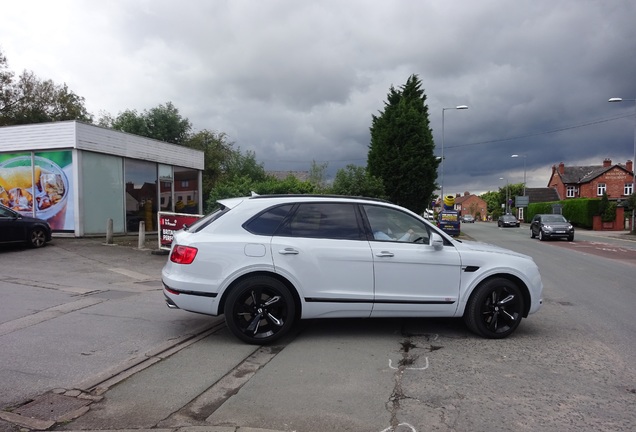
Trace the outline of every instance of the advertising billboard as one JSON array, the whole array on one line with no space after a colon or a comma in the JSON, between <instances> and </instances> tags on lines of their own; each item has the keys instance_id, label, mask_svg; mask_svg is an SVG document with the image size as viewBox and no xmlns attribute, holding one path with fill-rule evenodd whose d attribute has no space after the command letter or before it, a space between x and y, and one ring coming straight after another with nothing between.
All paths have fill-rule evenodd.
<instances>
[{"instance_id":1,"label":"advertising billboard","mask_svg":"<svg viewBox=\"0 0 636 432\"><path fill-rule=\"evenodd\" d=\"M46 220L54 231L73 231L74 227L72 173L72 151L68 150L59 151L12 153L0 154L0 203L26 216L31 216Z\"/></svg>"},{"instance_id":2,"label":"advertising billboard","mask_svg":"<svg viewBox=\"0 0 636 432\"><path fill-rule=\"evenodd\" d=\"M158 218L159 234L158 236L160 249L170 250L173 239L173 236L175 232L203 217L202 215L179 213L162 212L158 212Z\"/></svg>"}]
</instances>

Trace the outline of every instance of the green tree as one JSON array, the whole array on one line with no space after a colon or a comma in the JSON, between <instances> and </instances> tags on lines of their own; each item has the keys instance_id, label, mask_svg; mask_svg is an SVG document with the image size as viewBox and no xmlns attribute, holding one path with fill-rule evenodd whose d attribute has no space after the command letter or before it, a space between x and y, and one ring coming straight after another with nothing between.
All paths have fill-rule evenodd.
<instances>
[{"instance_id":1,"label":"green tree","mask_svg":"<svg viewBox=\"0 0 636 432\"><path fill-rule=\"evenodd\" d=\"M204 197L208 197L214 187L226 174L228 160L233 157L235 151L232 147L233 143L227 141L227 137L225 133L219 133L207 130L202 130L189 137L185 142L184 146L204 152L204 162L202 192Z\"/></svg>"},{"instance_id":2,"label":"green tree","mask_svg":"<svg viewBox=\"0 0 636 432\"><path fill-rule=\"evenodd\" d=\"M328 167L328 163L327 162L319 164L313 159L309 172L309 182L313 184L316 188L316 190L324 190L326 187L326 171Z\"/></svg>"},{"instance_id":3,"label":"green tree","mask_svg":"<svg viewBox=\"0 0 636 432\"><path fill-rule=\"evenodd\" d=\"M498 192L489 191L479 196L487 203L487 213L492 215L495 211L500 212L500 204L504 202L501 199L501 194Z\"/></svg>"},{"instance_id":4,"label":"green tree","mask_svg":"<svg viewBox=\"0 0 636 432\"><path fill-rule=\"evenodd\" d=\"M398 90L391 86L384 109L378 116L372 115L371 138L368 155L368 169L370 174L382 179L388 199L419 214L425 209L434 192L439 162L434 155L434 144L429 122L425 93L421 88L421 82L416 75L411 75L403 86Z\"/></svg>"},{"instance_id":5,"label":"green tree","mask_svg":"<svg viewBox=\"0 0 636 432\"><path fill-rule=\"evenodd\" d=\"M206 212L209 212L218 207L217 200L234 197L249 196L253 192L259 194L308 194L316 192L316 187L310 181L302 181L291 175L282 180L280 180L272 176L268 176L262 180L256 181L251 177L244 175L238 175L221 181L212 191L206 203Z\"/></svg>"},{"instance_id":6,"label":"green tree","mask_svg":"<svg viewBox=\"0 0 636 432\"><path fill-rule=\"evenodd\" d=\"M69 120L78 120L90 123L93 119L92 115L85 109L85 99L71 91L66 84L57 85L51 80L41 80L33 72L25 71L16 80L13 72L9 70L6 57L0 50L0 126L38 123Z\"/></svg>"},{"instance_id":7,"label":"green tree","mask_svg":"<svg viewBox=\"0 0 636 432\"><path fill-rule=\"evenodd\" d=\"M263 167L262 163L257 163L254 151L247 151L244 155L240 150L240 148L231 152L229 157L224 164L224 173L226 178L230 180L234 179L236 177L247 177L251 179L255 182L260 182L265 181L268 177Z\"/></svg>"},{"instance_id":8,"label":"green tree","mask_svg":"<svg viewBox=\"0 0 636 432\"><path fill-rule=\"evenodd\" d=\"M377 177L370 175L366 168L349 164L346 168L338 170L331 188L331 192L338 195L359 196L381 198L385 197L384 187L381 179Z\"/></svg>"},{"instance_id":9,"label":"green tree","mask_svg":"<svg viewBox=\"0 0 636 432\"><path fill-rule=\"evenodd\" d=\"M99 125L141 136L179 145L183 145L190 137L192 126L189 120L181 116L178 109L170 101L164 105L160 105L140 113L135 110L125 110L113 118L108 113L103 113L98 121Z\"/></svg>"}]
</instances>

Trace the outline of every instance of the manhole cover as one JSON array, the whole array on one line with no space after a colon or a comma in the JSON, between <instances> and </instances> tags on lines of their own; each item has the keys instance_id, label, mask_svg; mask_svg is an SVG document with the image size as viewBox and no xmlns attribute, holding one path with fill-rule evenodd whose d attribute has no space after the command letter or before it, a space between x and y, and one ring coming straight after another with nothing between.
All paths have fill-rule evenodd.
<instances>
[{"instance_id":1,"label":"manhole cover","mask_svg":"<svg viewBox=\"0 0 636 432\"><path fill-rule=\"evenodd\" d=\"M21 407L14 410L15 413L27 417L43 420L50 420L54 421L59 418L71 412L90 404L91 400L80 399L52 393L48 393Z\"/></svg>"}]
</instances>

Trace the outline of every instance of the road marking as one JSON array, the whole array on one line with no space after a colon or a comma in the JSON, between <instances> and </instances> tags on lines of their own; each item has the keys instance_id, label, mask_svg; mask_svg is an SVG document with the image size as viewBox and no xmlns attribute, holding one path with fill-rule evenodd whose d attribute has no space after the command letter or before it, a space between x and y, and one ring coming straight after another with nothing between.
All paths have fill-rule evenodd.
<instances>
[{"instance_id":1,"label":"road marking","mask_svg":"<svg viewBox=\"0 0 636 432\"><path fill-rule=\"evenodd\" d=\"M429 362L428 357L425 357L425 361L426 365L423 367L420 368L408 367L403 368L406 370L424 370L428 368L429 366ZM395 367L392 365L392 361L393 360L389 359L389 367L394 370L398 370L399 368L400 367Z\"/></svg>"},{"instance_id":2,"label":"road marking","mask_svg":"<svg viewBox=\"0 0 636 432\"><path fill-rule=\"evenodd\" d=\"M153 279L153 277L137 272L123 268L111 268L107 270L117 273L139 280L149 280Z\"/></svg>"},{"instance_id":3,"label":"road marking","mask_svg":"<svg viewBox=\"0 0 636 432\"><path fill-rule=\"evenodd\" d=\"M0 324L0 336L38 324L63 315L68 313L98 304L106 300L92 297L93 298L83 298L79 300L50 308L41 311L24 317Z\"/></svg>"},{"instance_id":4,"label":"road marking","mask_svg":"<svg viewBox=\"0 0 636 432\"><path fill-rule=\"evenodd\" d=\"M392 426L382 430L381 432L395 432L398 428L405 427L409 430L413 432L417 432L417 429L416 429L411 425L407 423L399 423L394 429ZM403 430L404 428L400 429Z\"/></svg>"}]
</instances>

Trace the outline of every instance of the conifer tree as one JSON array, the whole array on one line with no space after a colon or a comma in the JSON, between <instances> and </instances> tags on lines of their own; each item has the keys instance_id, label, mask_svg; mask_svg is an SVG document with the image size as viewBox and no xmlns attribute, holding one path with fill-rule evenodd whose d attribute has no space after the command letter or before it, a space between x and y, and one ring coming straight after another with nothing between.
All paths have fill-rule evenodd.
<instances>
[{"instance_id":1,"label":"conifer tree","mask_svg":"<svg viewBox=\"0 0 636 432\"><path fill-rule=\"evenodd\" d=\"M423 212L436 189L437 169L439 163L434 154L434 144L429 122L425 93L421 88L421 82L416 74L408 78L406 83L397 90L391 86L384 109L378 116L372 115L371 140L368 154L367 167L370 174L382 179L388 199L419 214Z\"/></svg>"}]
</instances>

